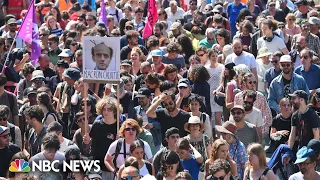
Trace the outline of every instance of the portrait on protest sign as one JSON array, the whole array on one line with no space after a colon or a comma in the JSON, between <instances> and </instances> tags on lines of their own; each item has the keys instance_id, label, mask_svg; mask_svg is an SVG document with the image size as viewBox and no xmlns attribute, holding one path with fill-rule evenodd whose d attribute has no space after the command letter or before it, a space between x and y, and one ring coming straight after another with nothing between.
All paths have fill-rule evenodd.
<instances>
[{"instance_id":1,"label":"portrait on protest sign","mask_svg":"<svg viewBox=\"0 0 320 180\"><path fill-rule=\"evenodd\" d=\"M120 39L117 37L106 37L88 36L84 36L83 39L83 76L84 80L105 81L119 81L120 77Z\"/></svg>"}]
</instances>

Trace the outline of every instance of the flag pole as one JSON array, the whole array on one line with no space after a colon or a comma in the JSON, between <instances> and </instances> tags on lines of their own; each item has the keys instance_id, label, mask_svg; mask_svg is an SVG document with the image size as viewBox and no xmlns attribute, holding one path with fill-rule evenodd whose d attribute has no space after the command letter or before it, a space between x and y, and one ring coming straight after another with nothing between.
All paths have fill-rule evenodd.
<instances>
[{"instance_id":1,"label":"flag pole","mask_svg":"<svg viewBox=\"0 0 320 180\"><path fill-rule=\"evenodd\" d=\"M1 72L1 74L4 74L5 68L7 63L9 59L9 54L11 53L14 43L15 41L16 43L16 39L20 31L22 26L25 22L26 19L24 19L18 31L15 35L13 42L11 45L11 46L7 54L6 59L3 65ZM32 5L34 6L34 5L33 1L35 0L32 0L29 6L27 13L29 12Z\"/></svg>"}]
</instances>

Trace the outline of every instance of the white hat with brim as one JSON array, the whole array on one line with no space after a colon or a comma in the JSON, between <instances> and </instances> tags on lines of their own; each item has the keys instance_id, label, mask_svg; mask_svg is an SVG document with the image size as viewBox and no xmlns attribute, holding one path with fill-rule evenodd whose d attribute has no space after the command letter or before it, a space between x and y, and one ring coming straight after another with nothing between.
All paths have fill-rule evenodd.
<instances>
[{"instance_id":1,"label":"white hat with brim","mask_svg":"<svg viewBox=\"0 0 320 180\"><path fill-rule=\"evenodd\" d=\"M292 63L291 56L289 55L282 55L279 62L282 63Z\"/></svg>"},{"instance_id":2,"label":"white hat with brim","mask_svg":"<svg viewBox=\"0 0 320 180\"><path fill-rule=\"evenodd\" d=\"M197 116L191 116L188 121L189 122L185 123L184 128L184 130L190 133L191 133L189 127L190 124L200 124L200 130L201 132L204 131L204 126L199 117Z\"/></svg>"},{"instance_id":3,"label":"white hat with brim","mask_svg":"<svg viewBox=\"0 0 320 180\"><path fill-rule=\"evenodd\" d=\"M269 49L265 48L260 48L262 49L259 49L257 58L260 58L272 55L272 53L267 50Z\"/></svg>"}]
</instances>

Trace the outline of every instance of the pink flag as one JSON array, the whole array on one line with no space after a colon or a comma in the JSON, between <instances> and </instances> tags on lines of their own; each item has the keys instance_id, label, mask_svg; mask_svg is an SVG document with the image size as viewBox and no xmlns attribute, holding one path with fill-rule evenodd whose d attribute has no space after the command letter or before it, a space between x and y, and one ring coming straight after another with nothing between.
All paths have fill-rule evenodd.
<instances>
[{"instance_id":1,"label":"pink flag","mask_svg":"<svg viewBox=\"0 0 320 180\"><path fill-rule=\"evenodd\" d=\"M147 21L145 27L145 28L142 35L143 37L143 39L145 39L152 35L153 27L157 20L158 20L158 16L157 11L155 0L149 0L148 3L148 12Z\"/></svg>"},{"instance_id":2,"label":"pink flag","mask_svg":"<svg viewBox=\"0 0 320 180\"><path fill-rule=\"evenodd\" d=\"M17 37L21 38L22 39L27 43L32 45L32 50L30 60L31 58L31 62L34 66L37 63L38 59L38 58L41 54L40 42L38 29L36 13L34 4L34 0L33 0L30 5L26 15L24 19L17 35Z\"/></svg>"},{"instance_id":3,"label":"pink flag","mask_svg":"<svg viewBox=\"0 0 320 180\"><path fill-rule=\"evenodd\" d=\"M105 26L109 25L108 24L107 17L106 19L107 14L106 13L106 9L104 0L102 0L101 4L100 13L99 20L100 22L104 22Z\"/></svg>"}]
</instances>

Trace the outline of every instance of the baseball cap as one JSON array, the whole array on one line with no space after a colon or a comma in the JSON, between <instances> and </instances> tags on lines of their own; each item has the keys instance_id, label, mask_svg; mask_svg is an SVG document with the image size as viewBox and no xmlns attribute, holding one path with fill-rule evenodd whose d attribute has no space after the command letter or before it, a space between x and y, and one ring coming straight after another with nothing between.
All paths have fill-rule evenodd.
<instances>
[{"instance_id":1,"label":"baseball cap","mask_svg":"<svg viewBox=\"0 0 320 180\"><path fill-rule=\"evenodd\" d=\"M236 66L232 61L231 63L225 64L225 68L229 70L232 70L234 66Z\"/></svg>"},{"instance_id":2,"label":"baseball cap","mask_svg":"<svg viewBox=\"0 0 320 180\"><path fill-rule=\"evenodd\" d=\"M134 27L133 23L131 21L127 21L125 24L125 27Z\"/></svg>"},{"instance_id":3,"label":"baseball cap","mask_svg":"<svg viewBox=\"0 0 320 180\"><path fill-rule=\"evenodd\" d=\"M121 65L124 66L122 65L132 66L132 62L130 60L126 59L122 61Z\"/></svg>"},{"instance_id":4,"label":"baseball cap","mask_svg":"<svg viewBox=\"0 0 320 180\"><path fill-rule=\"evenodd\" d=\"M26 95L28 96L32 94L37 94L37 89L33 87L30 87L26 89Z\"/></svg>"},{"instance_id":5,"label":"baseball cap","mask_svg":"<svg viewBox=\"0 0 320 180\"><path fill-rule=\"evenodd\" d=\"M244 107L240 105L236 105L229 110L232 111L234 109L242 109L240 110L245 111Z\"/></svg>"},{"instance_id":6,"label":"baseball cap","mask_svg":"<svg viewBox=\"0 0 320 180\"><path fill-rule=\"evenodd\" d=\"M297 0L294 4L298 6L299 5L308 5L308 4L307 0Z\"/></svg>"},{"instance_id":7,"label":"baseball cap","mask_svg":"<svg viewBox=\"0 0 320 180\"><path fill-rule=\"evenodd\" d=\"M71 68L66 69L63 74L63 76L64 76L72 80L77 81L79 78L80 80L81 75L79 70L76 68L71 67Z\"/></svg>"},{"instance_id":8,"label":"baseball cap","mask_svg":"<svg viewBox=\"0 0 320 180\"><path fill-rule=\"evenodd\" d=\"M96 24L96 26L99 26L103 28L106 28L106 26L104 22L100 21L99 20Z\"/></svg>"},{"instance_id":9,"label":"baseball cap","mask_svg":"<svg viewBox=\"0 0 320 180\"><path fill-rule=\"evenodd\" d=\"M288 63L286 62L292 63L291 56L289 55L282 55L279 62L282 63Z\"/></svg>"},{"instance_id":10,"label":"baseball cap","mask_svg":"<svg viewBox=\"0 0 320 180\"><path fill-rule=\"evenodd\" d=\"M175 127L170 127L172 128L167 129L165 133L165 137L167 138L173 134L179 134L179 129Z\"/></svg>"},{"instance_id":11,"label":"baseball cap","mask_svg":"<svg viewBox=\"0 0 320 180\"><path fill-rule=\"evenodd\" d=\"M320 23L320 19L317 17L310 17L308 22L313 25L319 25Z\"/></svg>"},{"instance_id":12,"label":"baseball cap","mask_svg":"<svg viewBox=\"0 0 320 180\"><path fill-rule=\"evenodd\" d=\"M151 91L147 88L140 88L138 91L138 95L137 93L136 97L150 97L151 95Z\"/></svg>"},{"instance_id":13,"label":"baseball cap","mask_svg":"<svg viewBox=\"0 0 320 180\"><path fill-rule=\"evenodd\" d=\"M189 87L190 86L190 82L187 78L183 78L181 79L180 79L178 84L178 88L181 87Z\"/></svg>"},{"instance_id":14,"label":"baseball cap","mask_svg":"<svg viewBox=\"0 0 320 180\"><path fill-rule=\"evenodd\" d=\"M62 57L71 57L72 55L72 53L70 49L63 49L62 52L57 56Z\"/></svg>"},{"instance_id":15,"label":"baseball cap","mask_svg":"<svg viewBox=\"0 0 320 180\"><path fill-rule=\"evenodd\" d=\"M287 94L291 97L297 97L305 99L307 103L308 98L308 94L303 90L295 90L297 91L293 91L295 92L291 94Z\"/></svg>"},{"instance_id":16,"label":"baseball cap","mask_svg":"<svg viewBox=\"0 0 320 180\"><path fill-rule=\"evenodd\" d=\"M8 131L8 128L4 126L0 126L0 134L4 133L7 129Z\"/></svg>"},{"instance_id":17,"label":"baseball cap","mask_svg":"<svg viewBox=\"0 0 320 180\"><path fill-rule=\"evenodd\" d=\"M222 13L223 13L224 9L223 6L222 6L219 4L218 4L214 6L213 11L213 12Z\"/></svg>"},{"instance_id":18,"label":"baseball cap","mask_svg":"<svg viewBox=\"0 0 320 180\"><path fill-rule=\"evenodd\" d=\"M92 171L88 173L88 178L90 179L94 179L99 178L97 179L102 180L102 178L101 174L103 173L99 172L96 172Z\"/></svg>"},{"instance_id":19,"label":"baseball cap","mask_svg":"<svg viewBox=\"0 0 320 180\"><path fill-rule=\"evenodd\" d=\"M311 139L307 145L307 147L312 149L315 153L320 153L320 140L312 139L312 141Z\"/></svg>"},{"instance_id":20,"label":"baseball cap","mask_svg":"<svg viewBox=\"0 0 320 180\"><path fill-rule=\"evenodd\" d=\"M8 25L13 24L17 24L17 20L14 18L10 18L7 22Z\"/></svg>"},{"instance_id":21,"label":"baseball cap","mask_svg":"<svg viewBox=\"0 0 320 180\"><path fill-rule=\"evenodd\" d=\"M43 79L44 80L45 79L43 71L39 70L34 70L32 73L32 77L31 81L36 79L39 78Z\"/></svg>"},{"instance_id":22,"label":"baseball cap","mask_svg":"<svg viewBox=\"0 0 320 180\"><path fill-rule=\"evenodd\" d=\"M309 157L314 155L314 151L312 149L305 146L304 146L300 149L299 150L296 155L297 158L294 164L298 164L303 162L307 160Z\"/></svg>"},{"instance_id":23,"label":"baseball cap","mask_svg":"<svg viewBox=\"0 0 320 180\"><path fill-rule=\"evenodd\" d=\"M151 51L151 56L163 56L162 51L158 49Z\"/></svg>"},{"instance_id":24,"label":"baseball cap","mask_svg":"<svg viewBox=\"0 0 320 180\"><path fill-rule=\"evenodd\" d=\"M181 29L182 27L181 23L179 22L175 22L171 25L170 29L171 31L177 29Z\"/></svg>"}]
</instances>

